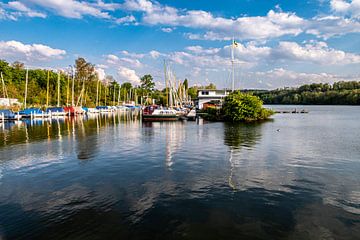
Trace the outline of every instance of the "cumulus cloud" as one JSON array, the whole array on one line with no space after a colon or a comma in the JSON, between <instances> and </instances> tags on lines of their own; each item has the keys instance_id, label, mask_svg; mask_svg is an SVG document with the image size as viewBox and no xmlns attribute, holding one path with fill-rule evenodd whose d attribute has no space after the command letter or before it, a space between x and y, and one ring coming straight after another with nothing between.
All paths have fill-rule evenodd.
<instances>
[{"instance_id":1,"label":"cumulus cloud","mask_svg":"<svg viewBox=\"0 0 360 240\"><path fill-rule=\"evenodd\" d=\"M116 64L119 60L119 59L116 55L110 54L106 56L106 62L110 64Z\"/></svg>"},{"instance_id":2,"label":"cumulus cloud","mask_svg":"<svg viewBox=\"0 0 360 240\"><path fill-rule=\"evenodd\" d=\"M353 17L360 18L360 0L352 0L348 1L342 0L331 0L330 3L331 9L336 13L345 14L349 15Z\"/></svg>"},{"instance_id":3,"label":"cumulus cloud","mask_svg":"<svg viewBox=\"0 0 360 240\"><path fill-rule=\"evenodd\" d=\"M157 2L152 2L148 0L126 0L123 6L126 10L137 11L143 12L143 23L150 25L165 25L174 27L178 26L201 29L208 29L207 37L213 39L215 34L217 39L223 39L235 34L237 36L244 39L255 39L275 37L286 35L299 35L302 31L301 27L305 24L305 20L299 17L294 13L277 12L270 10L266 16L248 17L241 17L234 19L229 18L217 17L208 12L200 10L181 10L171 7L163 5Z\"/></svg>"},{"instance_id":4,"label":"cumulus cloud","mask_svg":"<svg viewBox=\"0 0 360 240\"><path fill-rule=\"evenodd\" d=\"M185 48L187 50L196 54L215 54L217 53L222 49L218 48L213 48L205 49L201 46L189 46Z\"/></svg>"},{"instance_id":5,"label":"cumulus cloud","mask_svg":"<svg viewBox=\"0 0 360 240\"><path fill-rule=\"evenodd\" d=\"M352 53L347 53L343 51L333 49L328 47L328 45L324 42L312 41L302 46L294 42L280 42L277 48L273 49L271 53L271 57L275 59L279 59L296 61L311 62L316 64L327 65L343 65L356 63L360 63L360 56Z\"/></svg>"},{"instance_id":6,"label":"cumulus cloud","mask_svg":"<svg viewBox=\"0 0 360 240\"><path fill-rule=\"evenodd\" d=\"M43 61L51 59L59 59L63 58L67 51L64 50L52 48L48 46L41 44L26 44L16 41L0 41L0 55L6 58L14 60L26 61L35 60Z\"/></svg>"},{"instance_id":7,"label":"cumulus cloud","mask_svg":"<svg viewBox=\"0 0 360 240\"><path fill-rule=\"evenodd\" d=\"M110 5L105 4L101 1L97 2L100 4L92 4L84 1L68 0L27 0L26 2L49 10L58 15L69 18L80 19L84 16L92 16L97 18L110 19L112 18L109 13L103 10L108 10Z\"/></svg>"},{"instance_id":8,"label":"cumulus cloud","mask_svg":"<svg viewBox=\"0 0 360 240\"><path fill-rule=\"evenodd\" d=\"M30 17L35 17L46 18L46 14L36 11L33 10L23 4L22 2L18 1L10 1L12 2L8 2L7 6L11 9L16 10L18 11L17 15L24 15Z\"/></svg>"},{"instance_id":9,"label":"cumulus cloud","mask_svg":"<svg viewBox=\"0 0 360 240\"><path fill-rule=\"evenodd\" d=\"M157 51L153 50L149 52L149 56L150 54L151 58L156 59L159 57L160 57L161 53Z\"/></svg>"},{"instance_id":10,"label":"cumulus cloud","mask_svg":"<svg viewBox=\"0 0 360 240\"><path fill-rule=\"evenodd\" d=\"M326 39L335 36L344 35L349 33L360 32L360 24L359 19L351 18L347 18L343 16L318 16L308 19L304 19L291 12L284 12L276 5L275 10L271 10L264 16L257 16L232 18L228 18L216 16L209 12L198 10L193 10L179 9L148 0L126 0L121 8L127 11L133 11L142 12L142 24L153 26L158 25L163 26L162 30L168 32L174 27L184 27L201 30L201 32L195 33L186 33L185 36L192 40L231 40L231 35L241 39L255 40L260 41L268 39L281 37L286 35L295 36L304 33L314 35L317 37ZM330 2L332 10L337 13L341 12L351 14L353 16L359 16L359 0L346 1L342 0L333 0Z\"/></svg>"},{"instance_id":11,"label":"cumulus cloud","mask_svg":"<svg viewBox=\"0 0 360 240\"><path fill-rule=\"evenodd\" d=\"M172 28L167 28L169 27L165 28L161 28L162 31L166 33L170 33L173 32L174 29Z\"/></svg>"},{"instance_id":12,"label":"cumulus cloud","mask_svg":"<svg viewBox=\"0 0 360 240\"><path fill-rule=\"evenodd\" d=\"M135 70L125 67L120 66L117 72L120 78L120 81L130 82L134 85L139 85L140 83L140 79L138 75L137 75Z\"/></svg>"},{"instance_id":13,"label":"cumulus cloud","mask_svg":"<svg viewBox=\"0 0 360 240\"><path fill-rule=\"evenodd\" d=\"M106 56L106 62L111 65L116 66L120 66L118 65L124 66L135 67L137 68L142 67L142 64L138 58L141 58L145 55L141 54L130 53L126 51L123 51L119 54L121 55L120 57L113 54L110 54Z\"/></svg>"},{"instance_id":14,"label":"cumulus cloud","mask_svg":"<svg viewBox=\"0 0 360 240\"><path fill-rule=\"evenodd\" d=\"M101 82L102 81L105 79L106 75L105 70L103 68L97 67L95 69L97 76L98 74L98 78Z\"/></svg>"},{"instance_id":15,"label":"cumulus cloud","mask_svg":"<svg viewBox=\"0 0 360 240\"><path fill-rule=\"evenodd\" d=\"M114 21L118 24L125 24L136 23L136 19L133 15L129 15L124 17L118 18Z\"/></svg>"}]
</instances>

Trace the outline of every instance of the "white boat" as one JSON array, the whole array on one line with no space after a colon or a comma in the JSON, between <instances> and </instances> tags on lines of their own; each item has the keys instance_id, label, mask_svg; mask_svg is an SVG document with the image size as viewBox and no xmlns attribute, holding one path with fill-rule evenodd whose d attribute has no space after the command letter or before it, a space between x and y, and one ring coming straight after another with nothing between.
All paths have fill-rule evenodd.
<instances>
[{"instance_id":1,"label":"white boat","mask_svg":"<svg viewBox=\"0 0 360 240\"><path fill-rule=\"evenodd\" d=\"M196 118L196 110L194 109L192 109L186 116L188 120L193 120L193 122Z\"/></svg>"},{"instance_id":2,"label":"white boat","mask_svg":"<svg viewBox=\"0 0 360 240\"><path fill-rule=\"evenodd\" d=\"M96 114L100 112L99 109L93 108L88 108L88 112L86 113L91 114Z\"/></svg>"}]
</instances>

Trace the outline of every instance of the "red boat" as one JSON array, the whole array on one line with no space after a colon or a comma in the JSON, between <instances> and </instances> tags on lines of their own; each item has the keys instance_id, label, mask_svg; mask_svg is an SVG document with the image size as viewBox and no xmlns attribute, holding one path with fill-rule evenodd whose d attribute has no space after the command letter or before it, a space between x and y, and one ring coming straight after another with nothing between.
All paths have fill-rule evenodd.
<instances>
[{"instance_id":1,"label":"red boat","mask_svg":"<svg viewBox=\"0 0 360 240\"><path fill-rule=\"evenodd\" d=\"M69 111L71 116L72 116L80 114L84 114L84 110L80 107L73 107L69 106L71 107L64 107L64 111L68 114L66 115L69 115Z\"/></svg>"}]
</instances>

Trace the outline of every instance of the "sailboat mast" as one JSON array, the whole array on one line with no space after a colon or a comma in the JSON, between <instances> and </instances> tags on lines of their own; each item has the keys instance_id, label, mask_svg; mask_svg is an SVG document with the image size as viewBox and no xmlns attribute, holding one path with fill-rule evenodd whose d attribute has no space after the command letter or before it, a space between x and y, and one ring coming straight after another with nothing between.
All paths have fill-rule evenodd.
<instances>
[{"instance_id":1,"label":"sailboat mast","mask_svg":"<svg viewBox=\"0 0 360 240\"><path fill-rule=\"evenodd\" d=\"M99 80L97 80L97 84L96 93L96 106L100 105L98 103L99 86Z\"/></svg>"},{"instance_id":2,"label":"sailboat mast","mask_svg":"<svg viewBox=\"0 0 360 240\"><path fill-rule=\"evenodd\" d=\"M60 71L58 71L57 87L57 107L60 107Z\"/></svg>"},{"instance_id":3,"label":"sailboat mast","mask_svg":"<svg viewBox=\"0 0 360 240\"><path fill-rule=\"evenodd\" d=\"M66 106L68 106L69 102L68 104L69 98L69 90L70 80L70 76L68 73L67 76L68 74L67 79L67 93L66 102Z\"/></svg>"},{"instance_id":4,"label":"sailboat mast","mask_svg":"<svg viewBox=\"0 0 360 240\"><path fill-rule=\"evenodd\" d=\"M74 87L75 75L75 71L72 65L72 106L74 106Z\"/></svg>"},{"instance_id":5,"label":"sailboat mast","mask_svg":"<svg viewBox=\"0 0 360 240\"><path fill-rule=\"evenodd\" d=\"M25 92L24 103L24 107L26 110L27 104L27 98L28 84L28 67L26 70L25 88Z\"/></svg>"},{"instance_id":6,"label":"sailboat mast","mask_svg":"<svg viewBox=\"0 0 360 240\"><path fill-rule=\"evenodd\" d=\"M116 86L114 83L113 94L113 105L117 105L115 104L116 94Z\"/></svg>"},{"instance_id":7,"label":"sailboat mast","mask_svg":"<svg viewBox=\"0 0 360 240\"><path fill-rule=\"evenodd\" d=\"M2 72L0 72L2 82L3 90L4 98L7 98L9 103L9 108L11 105L11 101L8 95L7 89L5 83Z\"/></svg>"},{"instance_id":8,"label":"sailboat mast","mask_svg":"<svg viewBox=\"0 0 360 240\"><path fill-rule=\"evenodd\" d=\"M166 61L164 58L164 70L165 82L166 98L166 107L169 107L169 98L168 87L167 74L167 70Z\"/></svg>"},{"instance_id":9,"label":"sailboat mast","mask_svg":"<svg viewBox=\"0 0 360 240\"><path fill-rule=\"evenodd\" d=\"M120 99L121 89L121 85L119 85L118 98L118 106L120 106Z\"/></svg>"},{"instance_id":10,"label":"sailboat mast","mask_svg":"<svg viewBox=\"0 0 360 240\"><path fill-rule=\"evenodd\" d=\"M48 107L49 101L49 78L50 70L48 70L47 79L47 93L46 97L47 95L46 100L46 107Z\"/></svg>"}]
</instances>

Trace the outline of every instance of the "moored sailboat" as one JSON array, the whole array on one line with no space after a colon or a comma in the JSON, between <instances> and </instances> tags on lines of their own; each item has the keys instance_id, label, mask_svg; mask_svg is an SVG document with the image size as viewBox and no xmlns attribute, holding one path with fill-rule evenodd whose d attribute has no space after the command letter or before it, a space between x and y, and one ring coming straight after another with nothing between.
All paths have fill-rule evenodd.
<instances>
[{"instance_id":1,"label":"moored sailboat","mask_svg":"<svg viewBox=\"0 0 360 240\"><path fill-rule=\"evenodd\" d=\"M155 105L151 106L148 106L143 109L142 116L143 121L175 121L179 120L179 116L178 116L176 111L171 109L162 109L157 107L159 106L153 106Z\"/></svg>"}]
</instances>

